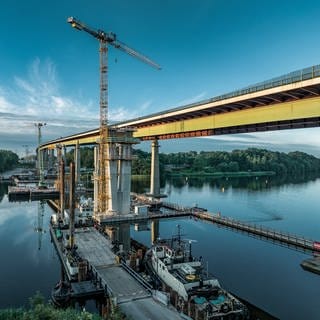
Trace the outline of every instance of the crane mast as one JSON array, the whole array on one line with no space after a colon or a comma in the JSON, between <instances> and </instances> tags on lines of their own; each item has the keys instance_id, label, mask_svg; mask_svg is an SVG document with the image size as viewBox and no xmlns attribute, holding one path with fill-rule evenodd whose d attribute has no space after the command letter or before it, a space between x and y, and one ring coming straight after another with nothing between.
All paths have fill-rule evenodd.
<instances>
[{"instance_id":1,"label":"crane mast","mask_svg":"<svg viewBox=\"0 0 320 320\"><path fill-rule=\"evenodd\" d=\"M108 83L107 79L108 67L108 44L109 44L122 51L157 69L161 69L159 65L143 55L119 41L117 39L115 34L111 32L106 32L102 30L96 30L86 25L73 17L69 17L67 21L74 28L88 33L99 40L100 66L100 131L99 154L98 187L98 203L97 208L99 213L104 213L108 210L107 206L109 194L108 187L109 183L108 179L110 178L107 174L107 168L109 164L108 160L110 159L108 144L109 129L108 128Z\"/></svg>"}]
</instances>

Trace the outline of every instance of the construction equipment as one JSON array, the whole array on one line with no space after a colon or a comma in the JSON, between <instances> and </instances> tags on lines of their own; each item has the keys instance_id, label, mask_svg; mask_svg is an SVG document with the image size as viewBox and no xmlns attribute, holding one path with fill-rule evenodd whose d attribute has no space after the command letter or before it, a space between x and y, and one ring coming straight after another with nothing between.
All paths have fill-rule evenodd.
<instances>
[{"instance_id":1,"label":"construction equipment","mask_svg":"<svg viewBox=\"0 0 320 320\"><path fill-rule=\"evenodd\" d=\"M37 161L38 159L37 164L39 175L39 183L38 185L40 188L45 186L44 179L44 172L43 157L40 150L41 140L42 135L41 134L41 128L47 124L39 122L34 124L37 127L38 131L38 144Z\"/></svg>"},{"instance_id":2,"label":"construction equipment","mask_svg":"<svg viewBox=\"0 0 320 320\"><path fill-rule=\"evenodd\" d=\"M157 69L160 69L160 66L145 56L137 52L118 40L113 32L106 32L102 30L96 30L89 27L80 21L71 16L67 20L71 25L74 28L85 31L97 39L98 39L100 46L99 53L100 51L100 135L99 150L98 193L98 205L96 206L99 213L105 213L107 209L107 203L109 195L108 184L109 186L108 180L109 178L106 173L106 169L108 166L109 153L108 146L108 138L109 134L108 123L108 94L107 71L108 66L107 62L108 44L109 44L122 51L144 62Z\"/></svg>"}]
</instances>

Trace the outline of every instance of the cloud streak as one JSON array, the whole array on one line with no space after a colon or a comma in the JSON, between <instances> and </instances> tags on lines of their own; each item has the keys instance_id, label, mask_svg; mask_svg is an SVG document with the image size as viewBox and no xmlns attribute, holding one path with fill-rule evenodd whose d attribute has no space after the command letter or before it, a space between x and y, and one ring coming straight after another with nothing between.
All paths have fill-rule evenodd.
<instances>
[{"instance_id":1,"label":"cloud streak","mask_svg":"<svg viewBox=\"0 0 320 320\"><path fill-rule=\"evenodd\" d=\"M14 150L20 149L20 153L23 153L19 143L35 146L36 140L36 129L34 125L37 122L46 122L47 124L43 131L43 140L50 140L55 138L93 129L99 126L99 106L94 100L86 101L79 97L67 96L61 93L60 86L58 78L56 65L49 58L42 62L38 57L29 65L26 75L15 75L13 78L13 87L7 87L0 84L0 148L10 148L10 143L14 142ZM121 121L137 117L146 112L152 104L152 100L147 100L139 106L130 109L123 106L119 106L109 110L109 115L110 123Z\"/></svg>"},{"instance_id":2,"label":"cloud streak","mask_svg":"<svg viewBox=\"0 0 320 320\"><path fill-rule=\"evenodd\" d=\"M190 104L198 102L204 99L207 95L207 93L206 92L202 92L200 93L195 96L182 100L177 103L178 106L181 106Z\"/></svg>"}]
</instances>

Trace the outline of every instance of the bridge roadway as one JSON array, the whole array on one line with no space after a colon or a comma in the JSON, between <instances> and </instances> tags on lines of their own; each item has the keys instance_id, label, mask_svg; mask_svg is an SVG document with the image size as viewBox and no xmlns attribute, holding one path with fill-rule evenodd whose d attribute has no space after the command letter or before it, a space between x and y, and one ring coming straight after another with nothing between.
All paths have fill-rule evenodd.
<instances>
[{"instance_id":1,"label":"bridge roadway","mask_svg":"<svg viewBox=\"0 0 320 320\"><path fill-rule=\"evenodd\" d=\"M78 253L81 258L86 259L102 286L107 289L109 295L124 313L131 319L157 319L161 320L165 319L170 320L181 319L179 313L175 310L155 301L150 290L140 277L123 264L116 262L116 256L111 250L111 244L109 240L101 234L95 228L92 227L76 229L75 238ZM54 232L51 232L61 260L65 260ZM69 231L63 230L64 239Z\"/></svg>"},{"instance_id":2,"label":"bridge roadway","mask_svg":"<svg viewBox=\"0 0 320 320\"><path fill-rule=\"evenodd\" d=\"M178 107L131 120L115 124L115 128L124 128L131 127L136 129L133 136L142 140L162 139L192 137L263 131L312 127L318 127L320 123L320 64L276 78L233 92L195 103ZM99 128L89 131L59 138L42 144L40 149L54 149L58 143L67 146L74 145L78 142L84 145L96 144L99 136Z\"/></svg>"}]
</instances>

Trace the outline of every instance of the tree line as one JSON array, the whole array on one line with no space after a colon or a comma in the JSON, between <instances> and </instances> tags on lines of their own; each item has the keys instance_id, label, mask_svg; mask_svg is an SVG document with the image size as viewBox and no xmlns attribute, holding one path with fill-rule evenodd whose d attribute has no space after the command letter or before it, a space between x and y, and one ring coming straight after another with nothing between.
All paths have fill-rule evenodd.
<instances>
[{"instance_id":1,"label":"tree line","mask_svg":"<svg viewBox=\"0 0 320 320\"><path fill-rule=\"evenodd\" d=\"M218 151L204 151L198 152L194 151L173 153L165 154L161 152L159 156L160 168L160 172L177 172L206 174L210 174L230 172L272 172L278 175L301 175L311 173L320 174L320 159L306 153L297 151L288 153L271 151L265 149L249 148L245 150L233 150L232 152ZM137 149L133 149L132 174L137 175L150 175L151 167L151 153ZM93 168L93 148L86 147L81 149L81 168ZM67 155L67 163L72 160L74 151L72 149Z\"/></svg>"},{"instance_id":2,"label":"tree line","mask_svg":"<svg viewBox=\"0 0 320 320\"><path fill-rule=\"evenodd\" d=\"M244 172L252 171L256 172L267 171L271 171L278 175L297 175L309 173L320 173L320 160L314 156L298 151L286 153L280 152L275 152L263 149L253 148L249 148L245 150L235 150L231 152L217 151L207 152L203 151L199 152L194 151L164 154L159 154L160 166L162 170L174 172L205 173ZM150 153L144 152L140 150L134 150L134 159L132 165L132 174L150 174L150 167L151 157Z\"/></svg>"},{"instance_id":3,"label":"tree line","mask_svg":"<svg viewBox=\"0 0 320 320\"><path fill-rule=\"evenodd\" d=\"M19 158L17 154L11 151L7 150L0 150L0 172L2 172L10 170L14 168L18 165L19 161Z\"/></svg>"}]
</instances>

